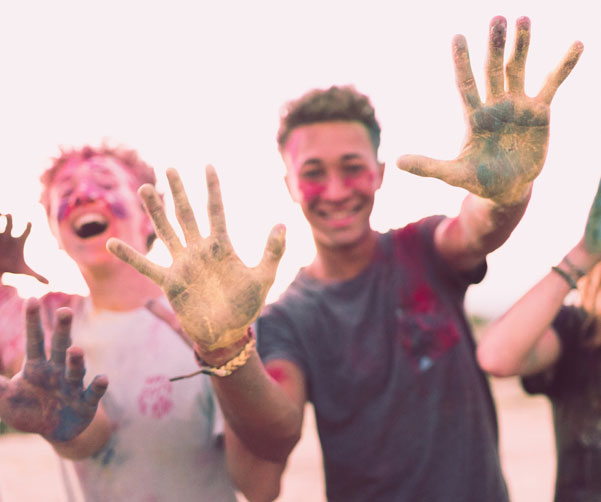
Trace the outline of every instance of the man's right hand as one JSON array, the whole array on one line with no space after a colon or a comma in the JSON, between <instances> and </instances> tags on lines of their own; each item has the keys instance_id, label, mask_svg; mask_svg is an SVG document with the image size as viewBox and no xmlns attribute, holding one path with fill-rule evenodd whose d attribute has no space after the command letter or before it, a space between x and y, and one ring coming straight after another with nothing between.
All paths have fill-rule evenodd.
<instances>
[{"instance_id":1,"label":"man's right hand","mask_svg":"<svg viewBox=\"0 0 601 502\"><path fill-rule=\"evenodd\" d=\"M220 365L215 361L231 359L224 356L246 336L248 326L257 318L264 303L267 293L275 278L277 266L284 252L285 240L285 230L283 225L277 225L271 232L261 261L257 267L247 267L236 254L228 237L219 183L216 172L212 166L208 166L206 172L208 195L208 216L211 230L210 235L203 237L200 232L180 178L175 169L168 169L167 176L175 204L176 216L184 234L186 245L182 244L168 220L161 200L152 185L144 185L140 188L139 193L160 239L164 242L172 257L172 264L168 267L162 267L154 263L119 239L112 238L106 243L109 251L151 279L162 288L172 307L183 330L197 345L204 360L212 365Z\"/></svg>"},{"instance_id":2,"label":"man's right hand","mask_svg":"<svg viewBox=\"0 0 601 502\"><path fill-rule=\"evenodd\" d=\"M26 263L24 257L24 248L25 242L31 230L31 223L28 222L26 229L18 238L11 235L13 225L11 214L5 214L6 222L6 226L4 231L0 233L0 276L5 272L16 274L22 274L31 276L44 284L48 284L48 280L30 268Z\"/></svg>"}]
</instances>

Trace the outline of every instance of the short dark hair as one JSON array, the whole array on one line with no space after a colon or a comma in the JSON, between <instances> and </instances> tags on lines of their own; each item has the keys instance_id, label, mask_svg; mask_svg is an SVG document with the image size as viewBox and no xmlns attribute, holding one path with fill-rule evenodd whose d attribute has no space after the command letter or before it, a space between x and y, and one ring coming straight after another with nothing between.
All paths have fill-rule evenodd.
<instances>
[{"instance_id":1,"label":"short dark hair","mask_svg":"<svg viewBox=\"0 0 601 502\"><path fill-rule=\"evenodd\" d=\"M352 86L332 86L327 89L313 89L302 96L285 104L280 115L280 125L277 136L277 140L280 151L282 151L293 129L300 126L329 121L357 121L363 124L366 128L375 151L379 149L381 128L375 114L375 110L368 97L360 93Z\"/></svg>"},{"instance_id":2,"label":"short dark hair","mask_svg":"<svg viewBox=\"0 0 601 502\"><path fill-rule=\"evenodd\" d=\"M156 176L153 168L141 159L136 151L122 146L111 146L106 143L102 143L99 147L95 147L88 145L78 148L60 148L60 155L52 160L51 166L43 172L40 178L42 189L40 201L48 214L49 210L49 190L55 178L65 164L71 160L77 160L84 161L97 156L109 157L114 159L131 172L137 184L134 188L135 189L146 183L156 185ZM157 236L153 233L148 236L147 243L147 248L150 249Z\"/></svg>"}]
</instances>

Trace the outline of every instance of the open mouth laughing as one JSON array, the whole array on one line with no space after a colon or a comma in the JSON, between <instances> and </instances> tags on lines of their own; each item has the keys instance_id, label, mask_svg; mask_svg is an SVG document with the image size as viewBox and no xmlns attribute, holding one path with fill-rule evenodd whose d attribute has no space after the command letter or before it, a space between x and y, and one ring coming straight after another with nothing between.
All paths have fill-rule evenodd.
<instances>
[{"instance_id":1,"label":"open mouth laughing","mask_svg":"<svg viewBox=\"0 0 601 502\"><path fill-rule=\"evenodd\" d=\"M77 236L83 239L94 237L103 233L108 227L109 223L107 218L99 213L93 212L84 214L73 221L72 226L73 230Z\"/></svg>"}]
</instances>

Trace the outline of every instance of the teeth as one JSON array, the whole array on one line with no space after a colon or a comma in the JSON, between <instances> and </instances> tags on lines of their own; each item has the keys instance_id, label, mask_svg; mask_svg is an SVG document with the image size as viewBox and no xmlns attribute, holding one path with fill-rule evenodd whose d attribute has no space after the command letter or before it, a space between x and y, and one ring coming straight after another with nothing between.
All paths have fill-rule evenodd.
<instances>
[{"instance_id":1,"label":"teeth","mask_svg":"<svg viewBox=\"0 0 601 502\"><path fill-rule=\"evenodd\" d=\"M91 223L96 223L102 225L107 225L108 221L106 217L99 213L88 213L83 215L74 221L73 226L76 231L80 230L84 225Z\"/></svg>"},{"instance_id":2,"label":"teeth","mask_svg":"<svg viewBox=\"0 0 601 502\"><path fill-rule=\"evenodd\" d=\"M358 212L359 208L354 208L350 210L330 212L321 212L321 216L327 219L336 220L341 220L352 216Z\"/></svg>"}]
</instances>

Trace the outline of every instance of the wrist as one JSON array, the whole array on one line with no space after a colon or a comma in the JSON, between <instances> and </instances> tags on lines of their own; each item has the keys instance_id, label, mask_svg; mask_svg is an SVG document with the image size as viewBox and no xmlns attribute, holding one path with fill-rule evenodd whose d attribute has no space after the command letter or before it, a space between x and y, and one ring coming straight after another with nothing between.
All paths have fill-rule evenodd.
<instances>
[{"instance_id":1,"label":"wrist","mask_svg":"<svg viewBox=\"0 0 601 502\"><path fill-rule=\"evenodd\" d=\"M503 207L512 208L518 206L522 206L528 203L532 194L533 182L530 182L518 185L501 193L497 196L491 197L491 200L497 205Z\"/></svg>"},{"instance_id":2,"label":"wrist","mask_svg":"<svg viewBox=\"0 0 601 502\"><path fill-rule=\"evenodd\" d=\"M572 266L577 268L587 274L601 259L601 253L592 253L587 250L584 240L581 240L574 248L567 253L562 262L567 260Z\"/></svg>"},{"instance_id":3,"label":"wrist","mask_svg":"<svg viewBox=\"0 0 601 502\"><path fill-rule=\"evenodd\" d=\"M236 340L227 346L213 349L206 348L197 343L194 344L194 351L196 359L203 364L215 367L221 366L239 354L240 352L253 336L251 327L249 326L236 330L240 333L234 333L232 337Z\"/></svg>"}]
</instances>

